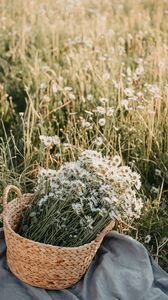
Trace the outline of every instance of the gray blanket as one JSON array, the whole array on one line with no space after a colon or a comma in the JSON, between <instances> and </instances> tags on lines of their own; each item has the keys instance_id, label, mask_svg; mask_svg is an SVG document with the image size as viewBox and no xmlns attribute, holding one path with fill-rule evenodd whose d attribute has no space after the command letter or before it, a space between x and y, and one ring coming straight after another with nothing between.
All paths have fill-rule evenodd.
<instances>
[{"instance_id":1,"label":"gray blanket","mask_svg":"<svg viewBox=\"0 0 168 300\"><path fill-rule=\"evenodd\" d=\"M168 274L161 269L149 256L147 251L142 244L125 235L122 235L114 231L105 237L103 242L97 254L90 267L83 278L75 285L71 288L60 291L48 291L43 289L31 287L17 279L10 271L6 263L5 251L6 249L2 230L0 230L0 300L83 300L164 300L168 300Z\"/></svg>"}]
</instances>

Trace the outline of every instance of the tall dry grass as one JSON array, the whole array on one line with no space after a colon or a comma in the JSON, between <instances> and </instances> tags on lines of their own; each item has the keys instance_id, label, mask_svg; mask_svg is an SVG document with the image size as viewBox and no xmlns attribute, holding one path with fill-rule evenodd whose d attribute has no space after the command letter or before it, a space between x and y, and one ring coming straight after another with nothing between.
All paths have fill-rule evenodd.
<instances>
[{"instance_id":1,"label":"tall dry grass","mask_svg":"<svg viewBox=\"0 0 168 300\"><path fill-rule=\"evenodd\" d=\"M38 166L45 164L45 152L39 141L39 135L59 135L62 142L61 146L53 148L50 154L50 164L57 168L64 162L77 157L79 151L85 148L96 149L109 156L118 153L135 169L141 173L143 186L144 210L142 218L130 227L120 225L120 230L130 234L145 243L149 234L151 239L146 245L156 259L166 268L168 264L166 255L167 251L168 210L168 178L167 174L168 162L168 80L167 76L168 72L167 56L168 48L168 2L159 0L131 0L125 1L119 0L94 0L90 1L84 0L36 0L32 1L10 0L0 0L0 116L1 120L0 131L0 192L9 183L20 185L25 192L33 189Z\"/></svg>"}]
</instances>

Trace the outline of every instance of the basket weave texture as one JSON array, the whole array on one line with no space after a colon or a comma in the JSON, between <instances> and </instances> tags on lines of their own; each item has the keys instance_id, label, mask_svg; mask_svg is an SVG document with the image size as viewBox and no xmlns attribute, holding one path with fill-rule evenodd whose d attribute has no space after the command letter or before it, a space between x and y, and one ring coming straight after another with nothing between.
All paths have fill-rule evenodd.
<instances>
[{"instance_id":1,"label":"basket weave texture","mask_svg":"<svg viewBox=\"0 0 168 300\"><path fill-rule=\"evenodd\" d=\"M17 226L22 217L22 213L27 206L33 199L33 194L26 194L22 195L20 191L16 186L10 185L4 191L2 199L3 201L3 222L5 237L7 248L7 261L10 269L20 280L33 286L41 287L41 288L58 290L66 288L71 286L80 280L88 268L100 245L104 237L114 226L115 222L113 221L98 235L96 239L89 243L78 247L62 247L45 244L26 239L15 232ZM17 198L8 203L7 202L9 192L14 192L17 194Z\"/></svg>"}]
</instances>

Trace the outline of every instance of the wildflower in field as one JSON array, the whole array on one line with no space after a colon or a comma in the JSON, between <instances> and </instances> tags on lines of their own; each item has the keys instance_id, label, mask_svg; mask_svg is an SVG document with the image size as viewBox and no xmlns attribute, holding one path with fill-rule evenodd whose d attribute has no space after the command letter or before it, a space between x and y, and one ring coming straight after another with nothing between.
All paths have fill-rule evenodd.
<instances>
[{"instance_id":1,"label":"wildflower in field","mask_svg":"<svg viewBox=\"0 0 168 300\"><path fill-rule=\"evenodd\" d=\"M60 89L59 85L57 83L53 83L52 86L52 90L54 94L58 92Z\"/></svg>"},{"instance_id":2,"label":"wildflower in field","mask_svg":"<svg viewBox=\"0 0 168 300\"><path fill-rule=\"evenodd\" d=\"M104 103L108 103L110 101L106 98L100 98L99 101L104 104Z\"/></svg>"},{"instance_id":3,"label":"wildflower in field","mask_svg":"<svg viewBox=\"0 0 168 300\"><path fill-rule=\"evenodd\" d=\"M140 58L136 58L135 61L138 65L142 65L143 63L143 59L139 57Z\"/></svg>"},{"instance_id":4,"label":"wildflower in field","mask_svg":"<svg viewBox=\"0 0 168 300\"><path fill-rule=\"evenodd\" d=\"M93 101L94 97L92 94L88 94L86 98L87 98L88 101Z\"/></svg>"},{"instance_id":5,"label":"wildflower in field","mask_svg":"<svg viewBox=\"0 0 168 300\"><path fill-rule=\"evenodd\" d=\"M124 94L129 97L132 97L134 94L134 90L131 88L125 88L124 90Z\"/></svg>"},{"instance_id":6,"label":"wildflower in field","mask_svg":"<svg viewBox=\"0 0 168 300\"><path fill-rule=\"evenodd\" d=\"M127 99L123 99L122 101L121 99L121 106L123 106L127 111L128 109L128 105L129 103Z\"/></svg>"},{"instance_id":7,"label":"wildflower in field","mask_svg":"<svg viewBox=\"0 0 168 300\"><path fill-rule=\"evenodd\" d=\"M69 149L73 148L73 144L69 143L64 143L62 144L64 148L65 149Z\"/></svg>"},{"instance_id":8,"label":"wildflower in field","mask_svg":"<svg viewBox=\"0 0 168 300\"><path fill-rule=\"evenodd\" d=\"M47 86L46 83L42 82L40 85L40 89L44 90L44 88L45 90Z\"/></svg>"},{"instance_id":9,"label":"wildflower in field","mask_svg":"<svg viewBox=\"0 0 168 300\"><path fill-rule=\"evenodd\" d=\"M144 97L144 93L142 91L138 91L140 92L137 92L137 97L142 98Z\"/></svg>"},{"instance_id":10,"label":"wildflower in field","mask_svg":"<svg viewBox=\"0 0 168 300\"><path fill-rule=\"evenodd\" d=\"M75 100L76 98L76 96L72 93L68 93L68 96L70 100Z\"/></svg>"},{"instance_id":11,"label":"wildflower in field","mask_svg":"<svg viewBox=\"0 0 168 300\"><path fill-rule=\"evenodd\" d=\"M148 234L145 238L144 243L148 244L151 240L151 236L149 235Z\"/></svg>"},{"instance_id":12,"label":"wildflower in field","mask_svg":"<svg viewBox=\"0 0 168 300\"><path fill-rule=\"evenodd\" d=\"M97 108L96 109L98 113L104 115L106 113L106 109L105 108L101 106L97 106Z\"/></svg>"},{"instance_id":13,"label":"wildflower in field","mask_svg":"<svg viewBox=\"0 0 168 300\"><path fill-rule=\"evenodd\" d=\"M98 137L94 140L94 144L98 146L101 146L103 144L103 140L102 137Z\"/></svg>"},{"instance_id":14,"label":"wildflower in field","mask_svg":"<svg viewBox=\"0 0 168 300\"><path fill-rule=\"evenodd\" d=\"M107 72L102 75L102 80L104 81L108 81L110 78L110 73Z\"/></svg>"},{"instance_id":15,"label":"wildflower in field","mask_svg":"<svg viewBox=\"0 0 168 300\"><path fill-rule=\"evenodd\" d=\"M155 175L157 176L161 176L161 171L159 169L155 169Z\"/></svg>"},{"instance_id":16,"label":"wildflower in field","mask_svg":"<svg viewBox=\"0 0 168 300\"><path fill-rule=\"evenodd\" d=\"M160 98L160 90L158 86L156 85L158 84L149 84L145 83L146 92L147 90L153 97L154 98Z\"/></svg>"},{"instance_id":17,"label":"wildflower in field","mask_svg":"<svg viewBox=\"0 0 168 300\"><path fill-rule=\"evenodd\" d=\"M86 129L92 129L92 124L84 119L85 118L80 117L81 122L81 126Z\"/></svg>"},{"instance_id":18,"label":"wildflower in field","mask_svg":"<svg viewBox=\"0 0 168 300\"><path fill-rule=\"evenodd\" d=\"M24 148L23 165L27 166L30 155L41 162L45 156L44 165L48 168L52 162L58 167L66 160L75 159L81 149L87 145L110 155L120 148L125 159L134 158L130 164L135 170L140 167L144 178L151 173L148 184L144 185L143 198L155 203L162 193L161 203L158 209L159 218L155 218L156 212L150 214L152 227L163 220L163 226L158 226L159 244L162 236L167 234L162 230L166 216L162 211L166 207L167 179L166 169L167 165L167 149L168 69L167 58L168 50L166 21L168 14L168 0L163 0L163 6L152 0L130 1L131 5L127 5L127 1L100 1L68 0L65 6L63 1L45 1L41 6L40 1L31 0L28 11L24 9L22 15L17 16L17 5L9 5L1 15L1 50L2 58L0 63L3 82L0 86L0 145L0 183L4 181L5 172L9 173L7 162L10 160L11 170L9 176L12 180L13 174L18 174L21 168L19 152ZM139 190L141 184L140 179L132 178L130 169L117 167L111 162L113 172L107 172L107 165L96 158L96 166L100 164L104 174L108 174L110 182L119 186L119 180L126 187L129 181L134 182L134 189ZM106 210L95 205L97 199L94 193L88 205L91 210L105 217ZM129 204L130 200L130 193L127 189L128 194L126 198L128 213L132 214ZM22 43L18 49L17 43L21 38ZM37 135L39 131L42 135L38 142ZM58 141L49 136L58 135ZM155 248L156 239L152 239L152 244ZM27 184L27 176L22 178ZM136 201L136 209L141 205ZM103 195L105 201L110 197ZM53 189L56 173L52 182ZM141 223L145 226L146 218ZM83 217L83 225L87 223ZM29 146L27 140L32 140ZM52 175L44 174L48 178ZM66 229L68 224L63 223ZM18 16L18 22L14 21ZM49 151L53 145L53 151ZM17 166L18 172L14 172Z\"/></svg>"},{"instance_id":19,"label":"wildflower in field","mask_svg":"<svg viewBox=\"0 0 168 300\"><path fill-rule=\"evenodd\" d=\"M154 186L153 185L150 191L152 194L157 194L159 192L159 188L158 188Z\"/></svg>"},{"instance_id":20,"label":"wildflower in field","mask_svg":"<svg viewBox=\"0 0 168 300\"><path fill-rule=\"evenodd\" d=\"M106 115L109 117L114 115L115 109L112 107L108 107L107 110Z\"/></svg>"},{"instance_id":21,"label":"wildflower in field","mask_svg":"<svg viewBox=\"0 0 168 300\"><path fill-rule=\"evenodd\" d=\"M90 39L86 39L86 37L83 41L83 43L86 47L91 48L93 47L93 41Z\"/></svg>"},{"instance_id":22,"label":"wildflower in field","mask_svg":"<svg viewBox=\"0 0 168 300\"><path fill-rule=\"evenodd\" d=\"M117 49L118 47L118 54L121 56L125 54L125 47L122 45L118 45Z\"/></svg>"},{"instance_id":23,"label":"wildflower in field","mask_svg":"<svg viewBox=\"0 0 168 300\"><path fill-rule=\"evenodd\" d=\"M119 90L122 88L122 84L121 83L116 81L117 80L112 80L114 87Z\"/></svg>"},{"instance_id":24,"label":"wildflower in field","mask_svg":"<svg viewBox=\"0 0 168 300\"><path fill-rule=\"evenodd\" d=\"M51 99L48 95L44 95L43 99L44 99L45 102L50 102L51 100Z\"/></svg>"},{"instance_id":25,"label":"wildflower in field","mask_svg":"<svg viewBox=\"0 0 168 300\"><path fill-rule=\"evenodd\" d=\"M99 118L98 124L103 127L106 123L106 119L105 118L101 118L100 120Z\"/></svg>"},{"instance_id":26,"label":"wildflower in field","mask_svg":"<svg viewBox=\"0 0 168 300\"><path fill-rule=\"evenodd\" d=\"M57 135L53 136L50 136L40 135L40 139L42 143L43 143L45 147L49 148L53 146L54 145L58 145L60 144L60 140L58 136Z\"/></svg>"},{"instance_id":27,"label":"wildflower in field","mask_svg":"<svg viewBox=\"0 0 168 300\"><path fill-rule=\"evenodd\" d=\"M141 65L140 65L136 68L135 72L136 76L140 77L144 72L144 67Z\"/></svg>"}]
</instances>

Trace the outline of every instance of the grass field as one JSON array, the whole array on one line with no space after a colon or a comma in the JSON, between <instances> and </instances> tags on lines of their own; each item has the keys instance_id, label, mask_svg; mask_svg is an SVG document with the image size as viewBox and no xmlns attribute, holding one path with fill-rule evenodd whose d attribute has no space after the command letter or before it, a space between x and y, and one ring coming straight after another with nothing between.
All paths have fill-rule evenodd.
<instances>
[{"instance_id":1,"label":"grass field","mask_svg":"<svg viewBox=\"0 0 168 300\"><path fill-rule=\"evenodd\" d=\"M76 158L82 149L95 149L109 156L116 154L122 155L123 161L141 174L143 187L141 193L144 200L144 207L142 217L132 224L126 225L120 224L118 230L128 234L142 242L163 268L168 271L168 115L168 1L158 0L55 0L32 0L28 1L16 0L1 0L0 5L0 195L7 184L12 183L17 185L25 192L33 190L36 176L39 165L57 168L64 162ZM45 150L40 143L39 135L59 135L62 144L54 147L47 155L47 162Z\"/></svg>"}]
</instances>

